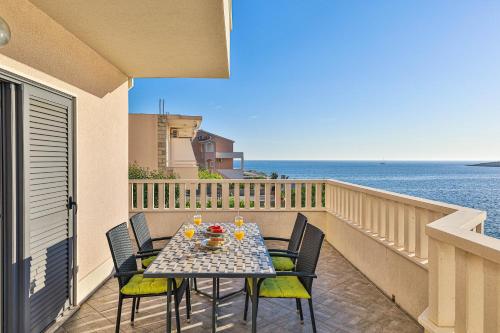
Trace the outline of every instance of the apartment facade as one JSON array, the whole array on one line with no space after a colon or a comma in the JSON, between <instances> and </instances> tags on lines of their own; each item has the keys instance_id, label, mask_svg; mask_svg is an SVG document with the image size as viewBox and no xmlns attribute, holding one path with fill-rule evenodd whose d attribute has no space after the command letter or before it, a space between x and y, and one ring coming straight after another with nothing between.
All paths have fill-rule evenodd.
<instances>
[{"instance_id":1,"label":"apartment facade","mask_svg":"<svg viewBox=\"0 0 500 333\"><path fill-rule=\"evenodd\" d=\"M113 264L104 233L130 216L127 205L128 129L128 90L133 87L133 78L154 77L228 78L229 74L229 60L231 21L231 0L157 1L144 2L124 1L2 0L0 7L0 17L10 31L10 37L0 49L0 147L2 155L0 168L1 250L2 261L0 298L1 332L42 332L63 315L72 312L113 273Z\"/></svg>"},{"instance_id":2,"label":"apartment facade","mask_svg":"<svg viewBox=\"0 0 500 333\"><path fill-rule=\"evenodd\" d=\"M134 164L153 170L162 170L168 175L173 175L178 178L189 179L198 179L198 167L191 143L202 121L202 116L195 116L163 114L129 114L129 165Z\"/></svg>"},{"instance_id":3,"label":"apartment facade","mask_svg":"<svg viewBox=\"0 0 500 333\"><path fill-rule=\"evenodd\" d=\"M234 152L234 141L216 134L203 130L198 130L193 141L193 149L197 162L200 167L221 174L224 178L238 179L242 179L244 174L244 156L243 152ZM234 159L240 160L237 168L235 168Z\"/></svg>"}]
</instances>

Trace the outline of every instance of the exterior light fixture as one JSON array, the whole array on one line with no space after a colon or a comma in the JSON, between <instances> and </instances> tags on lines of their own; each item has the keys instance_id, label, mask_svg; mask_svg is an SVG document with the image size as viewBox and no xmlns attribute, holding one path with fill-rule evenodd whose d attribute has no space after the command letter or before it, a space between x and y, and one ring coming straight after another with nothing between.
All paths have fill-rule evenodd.
<instances>
[{"instance_id":1,"label":"exterior light fixture","mask_svg":"<svg viewBox=\"0 0 500 333\"><path fill-rule=\"evenodd\" d=\"M2 47L8 44L11 38L11 32L9 26L5 20L1 17L0 18L0 47Z\"/></svg>"}]
</instances>

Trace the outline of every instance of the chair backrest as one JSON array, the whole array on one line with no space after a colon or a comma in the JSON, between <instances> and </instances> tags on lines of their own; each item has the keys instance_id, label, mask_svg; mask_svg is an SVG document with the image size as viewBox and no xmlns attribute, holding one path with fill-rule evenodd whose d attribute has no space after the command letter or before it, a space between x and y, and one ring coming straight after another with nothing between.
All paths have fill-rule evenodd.
<instances>
[{"instance_id":1,"label":"chair backrest","mask_svg":"<svg viewBox=\"0 0 500 333\"><path fill-rule=\"evenodd\" d=\"M288 250L291 251L296 252L299 250L306 226L308 221L306 216L301 213L298 213L296 219L288 245Z\"/></svg>"},{"instance_id":2,"label":"chair backrest","mask_svg":"<svg viewBox=\"0 0 500 333\"><path fill-rule=\"evenodd\" d=\"M132 243L128 231L126 221L109 230L106 235L111 252L115 270L117 273L129 271L137 271L138 268L136 258L134 255ZM129 281L130 277L120 277L119 280L120 288Z\"/></svg>"},{"instance_id":3,"label":"chair backrest","mask_svg":"<svg viewBox=\"0 0 500 333\"><path fill-rule=\"evenodd\" d=\"M299 272L303 272L314 275L316 268L325 234L318 228L310 224L308 224L305 232L303 241L297 258L295 271ZM313 278L299 277L299 278L304 285L308 292L311 292Z\"/></svg>"},{"instance_id":4,"label":"chair backrest","mask_svg":"<svg viewBox=\"0 0 500 333\"><path fill-rule=\"evenodd\" d=\"M153 250L153 244L146 218L144 213L142 212L131 216L130 221L135 238L136 239L138 248L140 251Z\"/></svg>"}]
</instances>

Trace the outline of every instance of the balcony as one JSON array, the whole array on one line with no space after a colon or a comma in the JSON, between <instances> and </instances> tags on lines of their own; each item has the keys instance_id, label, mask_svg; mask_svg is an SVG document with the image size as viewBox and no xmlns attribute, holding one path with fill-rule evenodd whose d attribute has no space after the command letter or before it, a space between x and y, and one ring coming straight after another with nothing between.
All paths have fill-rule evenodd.
<instances>
[{"instance_id":1,"label":"balcony","mask_svg":"<svg viewBox=\"0 0 500 333\"><path fill-rule=\"evenodd\" d=\"M318 324L322 331L361 332L392 328L398 332L418 332L424 329L429 332L496 331L497 316L500 300L496 292L485 292L500 289L500 241L482 234L485 212L331 180L134 180L129 182L129 213L145 212L154 236L174 233L182 223L191 219L195 210L200 210L206 222L230 221L238 211L248 220L259 224L264 235L289 236L295 215L299 211L307 215L309 222L321 228L327 235L320 261L319 278L314 288L318 302ZM81 309L102 317L105 324L111 326L115 317L116 281L108 281ZM276 329L276 324L296 332L308 331L309 325L301 326L294 311L280 311L281 324L263 310L259 316L261 331ZM245 331L250 328L241 325L241 299L237 298L228 303L226 316L222 316L220 326L232 331ZM202 329L211 322L204 319L208 314L208 301L196 295L194 301L198 308L193 324L183 323L187 328ZM146 325L152 324L145 318L152 318L158 327L164 325L162 300L154 300L142 316ZM227 288L238 288L239 284L227 281ZM78 317L72 323L78 325ZM100 304L107 304L102 310Z\"/></svg>"},{"instance_id":2,"label":"balcony","mask_svg":"<svg viewBox=\"0 0 500 333\"><path fill-rule=\"evenodd\" d=\"M379 290L362 274L357 270L336 250L329 244L324 245L318 268L319 279L315 283L313 294L315 301L315 314L319 332L378 332L383 329L387 332L421 332L422 328ZM118 283L112 278L83 305L78 313L64 325L60 332L90 332L94 329L113 332L117 309ZM302 326L296 312L294 302L289 300L270 300L262 299L260 306L258 324L258 332L311 332L308 312L304 311L305 321ZM143 299L140 311L135 318L134 326L130 326L130 317L131 303L126 301L123 308L121 328L123 332L165 332L165 299L161 298ZM221 332L251 332L251 324L243 324L244 297L242 295L220 303L221 312L218 323ZM193 315L190 324L185 319L185 308L181 307L182 327L184 332L209 332L211 327L211 302L205 297L192 293ZM242 286L242 280L222 280L221 289L223 293L230 292ZM204 290L211 289L211 281L201 281L198 286ZM271 244L275 249L278 244Z\"/></svg>"}]
</instances>

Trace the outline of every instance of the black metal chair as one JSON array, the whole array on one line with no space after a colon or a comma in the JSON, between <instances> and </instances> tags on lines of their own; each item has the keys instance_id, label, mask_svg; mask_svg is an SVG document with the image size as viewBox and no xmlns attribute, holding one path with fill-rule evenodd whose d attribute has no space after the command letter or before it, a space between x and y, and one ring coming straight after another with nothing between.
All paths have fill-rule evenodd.
<instances>
[{"instance_id":1,"label":"black metal chair","mask_svg":"<svg viewBox=\"0 0 500 333\"><path fill-rule=\"evenodd\" d=\"M298 251L303 237L306 226L308 221L306 216L301 213L298 213L296 219L292 232L290 239L283 238L277 237L264 237L264 240L270 240L288 242L288 246L286 250L282 249L269 249L270 254L276 271L288 271L293 270L297 256Z\"/></svg>"},{"instance_id":2,"label":"black metal chair","mask_svg":"<svg viewBox=\"0 0 500 333\"><path fill-rule=\"evenodd\" d=\"M301 299L308 299L313 332L316 332L316 326L313 307L312 296L312 289L313 279L317 277L315 273L324 237L324 233L316 227L309 224L306 229L303 242L298 254L294 271L285 271L277 272L277 278L263 278L258 280L257 285L257 310L259 298L263 297L270 298L295 298L301 321L303 324L303 316L301 303ZM245 302L244 319L246 322L250 296L253 294L251 279L246 279L247 290Z\"/></svg>"},{"instance_id":3,"label":"black metal chair","mask_svg":"<svg viewBox=\"0 0 500 333\"><path fill-rule=\"evenodd\" d=\"M120 327L120 323L123 299L132 298L131 322L133 326L135 313L137 312L136 305L142 297L167 296L167 279L155 278L144 278L142 270L138 270L137 263L137 259L145 255L134 255L132 244L128 231L127 226L125 222L109 230L106 235L111 252L115 270L115 276L118 280L119 286L119 298L115 332L119 333ZM181 332L180 323L179 306L183 296L186 292L186 301L187 319L190 319L191 306L190 301L190 290L186 279L174 279L173 284L173 292L176 316L177 332Z\"/></svg>"},{"instance_id":4,"label":"black metal chair","mask_svg":"<svg viewBox=\"0 0 500 333\"><path fill-rule=\"evenodd\" d=\"M144 254L144 259L141 259L141 263L143 268L147 268L156 257L156 255L162 250L158 248L154 248L154 242L164 240L169 240L172 238L171 236L152 238L150 232L145 215L143 212L131 216L130 223L137 243L138 249L138 253L142 255Z\"/></svg>"}]
</instances>

